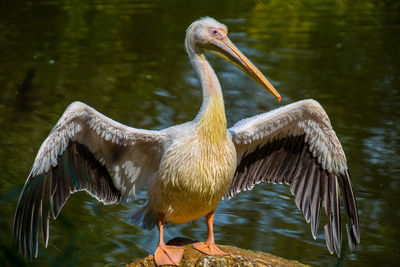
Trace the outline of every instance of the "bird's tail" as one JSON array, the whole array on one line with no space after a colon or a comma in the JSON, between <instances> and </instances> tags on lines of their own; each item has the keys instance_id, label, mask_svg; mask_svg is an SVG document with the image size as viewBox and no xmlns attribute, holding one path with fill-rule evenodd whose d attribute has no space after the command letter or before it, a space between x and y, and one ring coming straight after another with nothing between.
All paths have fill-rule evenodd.
<instances>
[{"instance_id":1,"label":"bird's tail","mask_svg":"<svg viewBox=\"0 0 400 267\"><path fill-rule=\"evenodd\" d=\"M142 224L141 225L143 229L151 230L153 228L157 225L158 221L158 217L156 213L152 211L148 208L148 205L145 205L127 218L126 221L131 224L138 225Z\"/></svg>"}]
</instances>

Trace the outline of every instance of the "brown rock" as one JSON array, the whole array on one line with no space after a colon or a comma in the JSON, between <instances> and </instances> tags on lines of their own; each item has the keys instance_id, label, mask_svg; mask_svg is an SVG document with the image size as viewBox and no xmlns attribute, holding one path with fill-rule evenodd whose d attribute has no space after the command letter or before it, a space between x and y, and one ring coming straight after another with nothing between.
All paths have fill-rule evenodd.
<instances>
[{"instance_id":1,"label":"brown rock","mask_svg":"<svg viewBox=\"0 0 400 267\"><path fill-rule=\"evenodd\" d=\"M292 260L289 260L263 252L247 250L225 245L219 245L217 246L230 255L224 256L211 256L203 254L192 248L191 243L196 242L194 241L180 238L176 238L167 243L171 245L181 245L185 247L183 258L179 266L212 267L223 267L227 266L242 267L253 266L251 267L268 266L287 266L300 267L308 266ZM126 265L126 267L151 267L155 266L153 255L150 255L145 258L140 259L135 262Z\"/></svg>"}]
</instances>

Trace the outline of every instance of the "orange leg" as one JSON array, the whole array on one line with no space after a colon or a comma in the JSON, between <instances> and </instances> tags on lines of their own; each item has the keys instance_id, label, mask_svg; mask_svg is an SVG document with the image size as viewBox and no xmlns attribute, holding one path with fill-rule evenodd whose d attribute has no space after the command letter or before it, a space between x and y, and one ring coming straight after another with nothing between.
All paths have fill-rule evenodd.
<instances>
[{"instance_id":1,"label":"orange leg","mask_svg":"<svg viewBox=\"0 0 400 267\"><path fill-rule=\"evenodd\" d=\"M164 223L160 221L159 222L158 226L159 230L159 242L156 250L154 254L155 262L158 266L163 265L179 265L180 262L183 256L184 251L184 247L174 246L168 246L164 243L163 232L163 227Z\"/></svg>"},{"instance_id":2,"label":"orange leg","mask_svg":"<svg viewBox=\"0 0 400 267\"><path fill-rule=\"evenodd\" d=\"M208 229L208 237L206 241L207 242L200 242L193 244L193 248L194 248L199 251L208 255L225 255L229 254L220 250L215 244L214 240L213 225L214 211L211 211L210 213L206 215L206 221Z\"/></svg>"}]
</instances>

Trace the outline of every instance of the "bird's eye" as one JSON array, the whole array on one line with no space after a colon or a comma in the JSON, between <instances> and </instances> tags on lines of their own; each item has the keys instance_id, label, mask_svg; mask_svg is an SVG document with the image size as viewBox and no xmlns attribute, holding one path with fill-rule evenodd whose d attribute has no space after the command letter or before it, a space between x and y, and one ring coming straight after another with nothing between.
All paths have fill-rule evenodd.
<instances>
[{"instance_id":1,"label":"bird's eye","mask_svg":"<svg viewBox=\"0 0 400 267\"><path fill-rule=\"evenodd\" d=\"M215 27L210 27L208 30L209 34L214 38L220 39L224 37L224 34L222 30Z\"/></svg>"}]
</instances>

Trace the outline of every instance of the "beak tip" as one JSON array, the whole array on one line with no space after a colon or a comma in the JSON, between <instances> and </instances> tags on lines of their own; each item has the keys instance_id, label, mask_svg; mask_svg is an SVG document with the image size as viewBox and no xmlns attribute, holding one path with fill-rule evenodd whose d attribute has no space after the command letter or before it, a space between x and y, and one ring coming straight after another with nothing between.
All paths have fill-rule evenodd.
<instances>
[{"instance_id":1,"label":"beak tip","mask_svg":"<svg viewBox=\"0 0 400 267\"><path fill-rule=\"evenodd\" d=\"M277 99L280 104L282 98L280 97L282 96L278 95Z\"/></svg>"}]
</instances>

